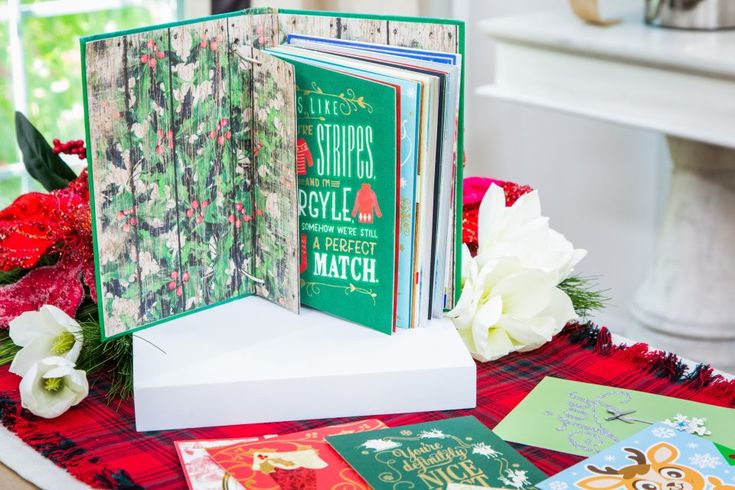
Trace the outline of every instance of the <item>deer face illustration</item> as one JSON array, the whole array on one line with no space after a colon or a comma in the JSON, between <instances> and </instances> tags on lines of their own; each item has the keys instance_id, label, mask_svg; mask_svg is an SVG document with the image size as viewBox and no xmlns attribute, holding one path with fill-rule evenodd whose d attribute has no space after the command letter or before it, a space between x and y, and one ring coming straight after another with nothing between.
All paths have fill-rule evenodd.
<instances>
[{"instance_id":1,"label":"deer face illustration","mask_svg":"<svg viewBox=\"0 0 735 490\"><path fill-rule=\"evenodd\" d=\"M592 465L587 466L588 470L599 475L583 479L578 483L579 487L585 490L612 490L616 489L637 490L702 490L706 487L704 477L696 470L690 467L675 463L679 455L678 449L670 444L662 442L651 446L645 455L636 448L627 448L623 449L629 454L628 459L632 460L635 464L617 469L607 466L602 469Z\"/></svg>"}]
</instances>

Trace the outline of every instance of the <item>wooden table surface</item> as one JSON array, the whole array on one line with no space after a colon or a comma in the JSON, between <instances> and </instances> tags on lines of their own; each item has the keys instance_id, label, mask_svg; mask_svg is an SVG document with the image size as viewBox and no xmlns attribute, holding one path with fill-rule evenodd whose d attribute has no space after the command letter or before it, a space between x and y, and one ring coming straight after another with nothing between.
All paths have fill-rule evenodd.
<instances>
[{"instance_id":1,"label":"wooden table surface","mask_svg":"<svg viewBox=\"0 0 735 490\"><path fill-rule=\"evenodd\" d=\"M0 488L7 490L28 490L38 488L19 477L16 473L9 469L0 462Z\"/></svg>"}]
</instances>

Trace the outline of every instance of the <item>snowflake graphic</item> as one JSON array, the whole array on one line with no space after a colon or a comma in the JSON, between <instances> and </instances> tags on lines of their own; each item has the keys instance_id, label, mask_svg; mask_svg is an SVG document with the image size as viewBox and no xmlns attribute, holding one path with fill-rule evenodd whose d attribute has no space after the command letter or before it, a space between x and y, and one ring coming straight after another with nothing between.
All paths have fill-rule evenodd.
<instances>
[{"instance_id":1,"label":"snowflake graphic","mask_svg":"<svg viewBox=\"0 0 735 490\"><path fill-rule=\"evenodd\" d=\"M695 449L699 447L699 445L698 444L694 442L691 442L687 444L687 447L691 449Z\"/></svg>"},{"instance_id":2,"label":"snowflake graphic","mask_svg":"<svg viewBox=\"0 0 735 490\"><path fill-rule=\"evenodd\" d=\"M566 490L568 489L568 485L566 482L560 481L549 482L549 488L552 490Z\"/></svg>"},{"instance_id":3,"label":"snowflake graphic","mask_svg":"<svg viewBox=\"0 0 735 490\"><path fill-rule=\"evenodd\" d=\"M702 470L707 469L714 469L721 464L720 458L716 457L709 453L697 453L690 457L689 458L689 463L694 466Z\"/></svg>"},{"instance_id":4,"label":"snowflake graphic","mask_svg":"<svg viewBox=\"0 0 735 490\"><path fill-rule=\"evenodd\" d=\"M412 435L412 431L408 430L402 430L401 429L400 434L404 436L408 436Z\"/></svg>"},{"instance_id":5,"label":"snowflake graphic","mask_svg":"<svg viewBox=\"0 0 735 490\"><path fill-rule=\"evenodd\" d=\"M606 456L605 455L604 459L609 462L612 462L616 460L616 457L614 455L611 454Z\"/></svg>"},{"instance_id":6,"label":"snowflake graphic","mask_svg":"<svg viewBox=\"0 0 735 490\"><path fill-rule=\"evenodd\" d=\"M673 438L677 434L674 430L670 428L661 427L657 427L652 430L652 435L658 438L665 439Z\"/></svg>"},{"instance_id":7,"label":"snowflake graphic","mask_svg":"<svg viewBox=\"0 0 735 490\"><path fill-rule=\"evenodd\" d=\"M401 179L400 177L400 186L401 188L405 188L407 184L407 183L406 179L402 177Z\"/></svg>"},{"instance_id":8,"label":"snowflake graphic","mask_svg":"<svg viewBox=\"0 0 735 490\"><path fill-rule=\"evenodd\" d=\"M472 453L481 455L486 456L488 459L493 458L503 454L494 449L489 445L483 442L477 443L473 445Z\"/></svg>"},{"instance_id":9,"label":"snowflake graphic","mask_svg":"<svg viewBox=\"0 0 735 490\"><path fill-rule=\"evenodd\" d=\"M419 433L419 438L424 439L430 438L441 439L447 438L448 436L438 429L432 429L428 431L423 431Z\"/></svg>"},{"instance_id":10,"label":"snowflake graphic","mask_svg":"<svg viewBox=\"0 0 735 490\"><path fill-rule=\"evenodd\" d=\"M523 470L516 470L509 468L505 470L505 476L501 476L499 479L503 484L509 487L516 489L520 489L526 486L530 485L527 474L527 471Z\"/></svg>"},{"instance_id":11,"label":"snowflake graphic","mask_svg":"<svg viewBox=\"0 0 735 490\"><path fill-rule=\"evenodd\" d=\"M703 436L711 435L711 431L708 430L706 426L706 418L691 417L691 420L688 416L681 414L676 414L673 418L664 420L663 423L677 430L688 433Z\"/></svg>"},{"instance_id":12,"label":"snowflake graphic","mask_svg":"<svg viewBox=\"0 0 735 490\"><path fill-rule=\"evenodd\" d=\"M367 449L371 449L377 452L392 449L399 447L401 444L394 441L383 439L371 439L364 442L361 446Z\"/></svg>"}]
</instances>

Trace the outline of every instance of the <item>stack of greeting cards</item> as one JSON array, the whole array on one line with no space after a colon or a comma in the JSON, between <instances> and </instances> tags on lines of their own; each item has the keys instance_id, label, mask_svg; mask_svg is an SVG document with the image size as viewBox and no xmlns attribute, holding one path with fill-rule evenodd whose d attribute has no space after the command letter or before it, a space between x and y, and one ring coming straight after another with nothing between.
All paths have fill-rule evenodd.
<instances>
[{"instance_id":1,"label":"stack of greeting cards","mask_svg":"<svg viewBox=\"0 0 735 490\"><path fill-rule=\"evenodd\" d=\"M254 9L221 16L82 39L100 322L106 339L249 295L259 295L297 313L300 303L386 333L419 326L454 303L459 287L458 253L461 192L461 115L463 27L462 22L264 9Z\"/></svg>"},{"instance_id":2,"label":"stack of greeting cards","mask_svg":"<svg viewBox=\"0 0 735 490\"><path fill-rule=\"evenodd\" d=\"M735 490L735 427L732 409L633 391L546 377L492 432L472 416L390 428L375 419L286 435L247 440L177 442L177 446L189 486L194 490L222 488L229 482L250 489L297 489L460 490L497 489L533 490ZM585 456L585 460L549 478L509 446L505 440Z\"/></svg>"},{"instance_id":3,"label":"stack of greeting cards","mask_svg":"<svg viewBox=\"0 0 735 490\"><path fill-rule=\"evenodd\" d=\"M451 485L470 485L474 488L503 487L517 489L533 489L535 484L546 476L472 416L387 429L379 420L368 420L257 440L203 441L181 441L176 444L189 487L193 490L213 490L221 488L245 488L249 490L309 490L332 489L358 490L362 489L395 490L406 488L442 490Z\"/></svg>"}]
</instances>

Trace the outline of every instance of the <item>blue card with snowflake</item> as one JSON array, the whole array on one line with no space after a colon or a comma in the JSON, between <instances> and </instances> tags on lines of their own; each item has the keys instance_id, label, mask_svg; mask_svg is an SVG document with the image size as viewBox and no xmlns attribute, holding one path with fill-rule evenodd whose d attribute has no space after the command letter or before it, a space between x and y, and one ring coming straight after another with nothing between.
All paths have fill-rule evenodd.
<instances>
[{"instance_id":1,"label":"blue card with snowflake","mask_svg":"<svg viewBox=\"0 0 735 490\"><path fill-rule=\"evenodd\" d=\"M703 438L662 423L656 423L599 453L538 484L540 490L614 490L619 489L652 490L735 490L735 451Z\"/></svg>"},{"instance_id":2,"label":"blue card with snowflake","mask_svg":"<svg viewBox=\"0 0 735 490\"><path fill-rule=\"evenodd\" d=\"M327 441L362 477L374 490L395 490L404 489L443 490L451 484L459 484L519 490L537 489L536 483L545 479L545 475L474 417L469 416L368 432L327 437Z\"/></svg>"}]
</instances>

